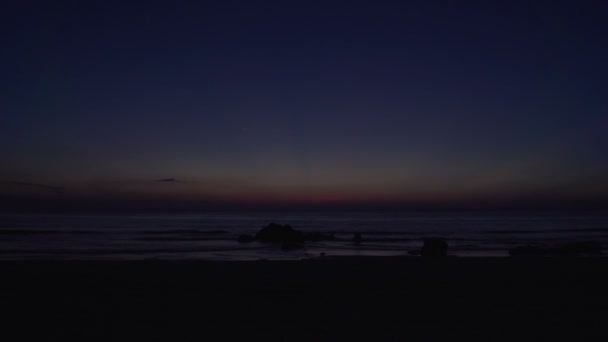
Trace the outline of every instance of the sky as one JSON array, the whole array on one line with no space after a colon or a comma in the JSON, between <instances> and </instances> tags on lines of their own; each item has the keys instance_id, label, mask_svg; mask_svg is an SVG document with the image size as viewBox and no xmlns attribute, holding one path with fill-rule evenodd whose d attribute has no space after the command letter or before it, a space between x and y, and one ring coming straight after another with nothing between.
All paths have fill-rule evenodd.
<instances>
[{"instance_id":1,"label":"sky","mask_svg":"<svg viewBox=\"0 0 608 342\"><path fill-rule=\"evenodd\" d=\"M12 1L2 3L0 29L3 45L0 58L0 203L8 209L79 207L186 208L196 210L225 205L313 206L328 205L416 206L503 203L608 203L608 43L608 1L381 1L87 1Z\"/></svg>"}]
</instances>

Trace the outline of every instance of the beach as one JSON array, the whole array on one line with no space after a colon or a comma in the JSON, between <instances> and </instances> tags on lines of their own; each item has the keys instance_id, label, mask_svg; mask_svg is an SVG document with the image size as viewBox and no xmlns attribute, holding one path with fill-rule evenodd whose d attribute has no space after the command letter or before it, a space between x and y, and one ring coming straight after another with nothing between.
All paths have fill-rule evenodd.
<instances>
[{"instance_id":1,"label":"beach","mask_svg":"<svg viewBox=\"0 0 608 342\"><path fill-rule=\"evenodd\" d=\"M335 1L33 1L3 1L0 135L0 342L35 341L307 341L431 341L435 342L608 341L608 44L608 0L554 1L339 0Z\"/></svg>"},{"instance_id":2,"label":"beach","mask_svg":"<svg viewBox=\"0 0 608 342\"><path fill-rule=\"evenodd\" d=\"M0 263L0 285L5 335L14 329L22 339L33 337L51 341L69 338L115 340L209 340L258 339L287 341L386 340L392 341L415 340L435 341L449 339L530 341L543 340L600 340L607 337L608 309L608 258L486 258L356 257L327 257L296 261L4 261Z\"/></svg>"}]
</instances>

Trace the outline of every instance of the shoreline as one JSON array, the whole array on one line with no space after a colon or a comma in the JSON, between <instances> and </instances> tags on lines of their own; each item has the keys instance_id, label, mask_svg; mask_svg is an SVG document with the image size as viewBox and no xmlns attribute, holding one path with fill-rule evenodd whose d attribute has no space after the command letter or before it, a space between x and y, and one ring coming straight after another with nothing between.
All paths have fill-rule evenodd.
<instances>
[{"instance_id":1,"label":"shoreline","mask_svg":"<svg viewBox=\"0 0 608 342\"><path fill-rule=\"evenodd\" d=\"M224 214L173 215L160 216L150 215L87 216L73 215L5 217L0 232L0 259L8 260L73 259L93 260L158 258L164 260L213 259L217 260L242 259L248 260L265 259L302 259L319 256L323 252L326 256L341 255L404 255L420 251L425 238L436 237L445 239L449 246L447 254L463 257L507 256L511 248L532 246L527 252L538 254L569 243L586 241L599 243L604 249L608 248L608 216L599 214L585 215L566 212L547 215L541 212L523 213L508 215L486 211L472 214L460 212L454 213L419 214L409 213L386 215L375 213L362 213L355 215L336 212L322 215L303 215L289 212L251 215L246 213ZM332 240L307 241L303 246L287 246L289 250L285 251L281 247L240 238L247 235L251 238L270 222L288 223L303 234L324 237L331 234ZM354 241L358 233L361 240Z\"/></svg>"}]
</instances>

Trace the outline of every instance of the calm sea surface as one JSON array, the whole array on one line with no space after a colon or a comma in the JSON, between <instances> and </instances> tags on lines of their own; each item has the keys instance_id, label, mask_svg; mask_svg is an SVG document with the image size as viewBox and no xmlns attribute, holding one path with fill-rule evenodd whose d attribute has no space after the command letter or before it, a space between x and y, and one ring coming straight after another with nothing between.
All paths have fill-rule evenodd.
<instances>
[{"instance_id":1,"label":"calm sea surface","mask_svg":"<svg viewBox=\"0 0 608 342\"><path fill-rule=\"evenodd\" d=\"M424 237L435 236L446 238L449 243L449 254L460 256L506 256L508 248L520 245L553 245L565 242L582 241L599 241L608 248L608 213L504 212L457 212L369 213L335 212L311 213L264 212L260 213L223 213L148 215L0 215L0 259L199 259L222 260L295 259L332 255L405 255L420 248ZM308 243L304 249L284 251L276 246L258 242L240 243L236 241L240 234L253 234L270 222L287 223L300 230L335 233L336 240ZM353 232L362 232L364 240L360 245L352 242Z\"/></svg>"}]
</instances>

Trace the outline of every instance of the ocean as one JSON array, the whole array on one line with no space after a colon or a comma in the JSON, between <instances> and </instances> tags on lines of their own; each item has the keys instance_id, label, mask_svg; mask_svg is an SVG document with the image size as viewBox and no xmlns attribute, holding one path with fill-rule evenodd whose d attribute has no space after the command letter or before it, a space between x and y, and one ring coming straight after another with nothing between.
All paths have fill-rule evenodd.
<instances>
[{"instance_id":1,"label":"ocean","mask_svg":"<svg viewBox=\"0 0 608 342\"><path fill-rule=\"evenodd\" d=\"M599 241L604 247L608 246L608 213L572 212L517 212L463 211L459 212L410 212L398 213L376 212L266 212L241 213L227 212L186 214L122 214L118 215L80 214L0 214L0 259L5 260L138 260L146 259L249 260L280 260L312 258L324 256L398 256L419 250L425 237L442 237L448 241L450 256L507 256L509 248L524 245L550 246L579 241ZM271 222L287 224L302 231L333 233L336 240L305 243L305 248L286 251L275 245L258 242L240 243L237 238L242 234L253 234ZM352 239L355 232L361 232L363 241L357 245Z\"/></svg>"}]
</instances>

